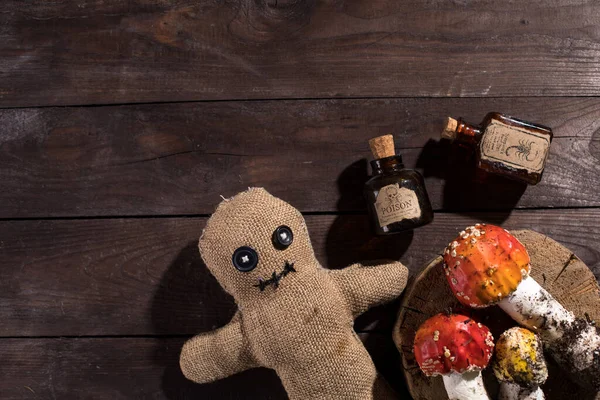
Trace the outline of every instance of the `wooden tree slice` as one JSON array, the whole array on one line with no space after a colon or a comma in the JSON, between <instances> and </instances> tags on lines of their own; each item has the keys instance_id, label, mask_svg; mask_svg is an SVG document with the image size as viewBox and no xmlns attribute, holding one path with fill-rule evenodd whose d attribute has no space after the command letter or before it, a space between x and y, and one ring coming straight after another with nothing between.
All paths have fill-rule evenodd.
<instances>
[{"instance_id":1,"label":"wooden tree slice","mask_svg":"<svg viewBox=\"0 0 600 400\"><path fill-rule=\"evenodd\" d=\"M428 264L407 286L393 333L393 339L401 355L407 385L415 400L448 399L441 377L428 378L420 370L413 356L413 343L416 330L426 319L436 314L450 309L454 312L472 316L489 327L496 339L505 330L517 324L497 306L476 310L464 307L454 297L448 285L442 266L442 257L438 256ZM600 322L600 290L594 275L584 263L568 249L544 235L530 230L519 230L510 232L526 246L531 258L531 276L560 302L579 317L592 319ZM600 399L600 394L586 392L571 382L548 355L549 378L543 388L547 399L559 399L576 398L577 400ZM492 398L497 398L498 384L490 367L483 372L486 387Z\"/></svg>"}]
</instances>

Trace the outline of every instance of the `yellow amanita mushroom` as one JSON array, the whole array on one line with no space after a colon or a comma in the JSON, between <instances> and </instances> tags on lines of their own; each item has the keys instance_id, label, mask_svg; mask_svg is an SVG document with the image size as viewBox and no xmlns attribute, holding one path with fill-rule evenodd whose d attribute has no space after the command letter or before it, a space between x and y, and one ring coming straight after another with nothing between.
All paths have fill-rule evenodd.
<instances>
[{"instance_id":1,"label":"yellow amanita mushroom","mask_svg":"<svg viewBox=\"0 0 600 400\"><path fill-rule=\"evenodd\" d=\"M544 394L540 387L546 380L548 376L547 368L539 338L532 331L519 327L513 327L502 334L497 341L493 369L496 377L500 383L499 400L544 400Z\"/></svg>"}]
</instances>

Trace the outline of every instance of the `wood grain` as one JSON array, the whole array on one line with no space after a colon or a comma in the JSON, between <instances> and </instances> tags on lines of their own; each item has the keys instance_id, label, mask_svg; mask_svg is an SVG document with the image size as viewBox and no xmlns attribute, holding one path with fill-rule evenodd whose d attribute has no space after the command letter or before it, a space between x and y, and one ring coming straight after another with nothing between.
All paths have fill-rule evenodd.
<instances>
[{"instance_id":1,"label":"wood grain","mask_svg":"<svg viewBox=\"0 0 600 400\"><path fill-rule=\"evenodd\" d=\"M127 219L55 220L0 222L0 321L0 336L9 337L31 336L146 335L193 334L226 324L236 308L233 302L222 290L200 259L196 244L205 222L205 218L133 218ZM376 238L371 235L366 215L318 215L305 217L317 257L327 268L342 268L354 262L381 259L398 259L407 265L413 274L460 230L476 222L498 223L507 217L503 213L475 213L470 215L437 214L432 224L416 230L414 234ZM600 210L544 210L540 211L514 211L503 225L507 227L527 227L549 235L574 251L600 279ZM398 303L368 311L356 321L356 329L360 331L390 331Z\"/></svg>"},{"instance_id":2,"label":"wood grain","mask_svg":"<svg viewBox=\"0 0 600 400\"><path fill-rule=\"evenodd\" d=\"M220 200L250 186L262 186L310 215L306 217L318 259L328 268L340 268L355 261L385 258L401 259L414 273L457 231L477 220L539 230L575 251L600 280L600 97L600 4L586 0L527 1L522 3L490 1L300 0L102 0L0 1L0 313L0 392L3 399L66 398L97 399L286 398L277 376L269 370L255 370L206 386L195 385L182 377L176 360L185 337L220 326L228 320L236 307L201 262L195 245L208 215ZM503 180L475 174L468 154L437 141L444 117L452 114L477 123L489 111L499 111L553 127L555 138L542 184L528 188ZM407 166L422 170L436 214L434 223L407 235L376 239L370 235L361 192L368 173L368 138L392 132ZM410 397L402 382L402 366L390 335L399 301L359 316L356 326L379 369L405 399Z\"/></svg>"},{"instance_id":3,"label":"wood grain","mask_svg":"<svg viewBox=\"0 0 600 400\"><path fill-rule=\"evenodd\" d=\"M285 399L285 393L278 378L272 371L261 369L249 371L212 384L198 385L185 379L179 368L179 353L185 339L128 338L76 339L58 339L0 339L0 355L3 361L3 367L0 371L0 389L3 399L71 398L88 399L138 399L142 398L161 399L188 399L199 398L248 399L252 398Z\"/></svg>"},{"instance_id":4,"label":"wood grain","mask_svg":"<svg viewBox=\"0 0 600 400\"><path fill-rule=\"evenodd\" d=\"M600 5L586 0L533 1L518 4L480 0L467 2L435 0L426 2L385 0L359 1L246 0L238 2L176 0L172 1L90 1L32 2L25 6L19 0L4 0L0 6L0 70L2 74L0 106L21 106L91 104L228 99L394 96L594 96L600 94L600 81L597 60L600 56L599 30Z\"/></svg>"},{"instance_id":5,"label":"wood grain","mask_svg":"<svg viewBox=\"0 0 600 400\"><path fill-rule=\"evenodd\" d=\"M600 206L600 99L528 99L426 99L232 102L158 105L0 110L0 180L4 187L0 194L0 218L83 216L170 215L210 214L222 196L230 196L250 186L264 186L274 194L287 200L303 211L363 211L362 188L370 169L366 164L371 158L367 139L384 133L395 132L398 152L403 155L407 167L416 167L425 174L427 187L435 210L470 210L554 207ZM445 115L462 116L476 123L490 110L498 110L553 127L555 136L545 174L539 185L526 188L509 180L476 176L469 154L438 140Z\"/></svg>"},{"instance_id":6,"label":"wood grain","mask_svg":"<svg viewBox=\"0 0 600 400\"><path fill-rule=\"evenodd\" d=\"M3 364L0 370L0 392L4 400L49 398L108 399L258 399L287 399L286 394L276 374L268 369L250 370L211 384L199 385L185 379L179 368L179 353L185 338L75 338L67 339L58 338L54 339L0 339L0 358ZM400 365L399 355L395 349L390 334L360 334L378 369L404 398L408 395L399 371Z\"/></svg>"},{"instance_id":7,"label":"wood grain","mask_svg":"<svg viewBox=\"0 0 600 400\"><path fill-rule=\"evenodd\" d=\"M421 324L431 316L451 309L460 314L471 316L489 327L496 339L502 332L517 324L498 307L490 307L483 310L477 310L466 308L459 303L451 292L442 268L443 257L439 256L426 265L407 287L393 332L394 341L402 356L403 369L412 397L417 400L438 399L448 399L441 377L429 378L422 374L414 358L413 345L415 334ZM546 236L530 230L515 230L511 232L526 246L531 258L531 276L564 306L578 317L600 320L600 290L593 274L581 260L573 255L572 251ZM549 377L543 387L547 400L560 400L571 396L581 399L592 400L596 398L596 394L585 391L570 381L562 370L548 357L549 369ZM498 385L490 368L483 372L487 389L493 399L497 397Z\"/></svg>"}]
</instances>

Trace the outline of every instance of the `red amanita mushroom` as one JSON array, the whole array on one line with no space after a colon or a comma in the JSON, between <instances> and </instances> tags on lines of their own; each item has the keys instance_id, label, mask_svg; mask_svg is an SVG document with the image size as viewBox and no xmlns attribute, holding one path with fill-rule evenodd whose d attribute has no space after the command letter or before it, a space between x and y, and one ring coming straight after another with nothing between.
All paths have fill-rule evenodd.
<instances>
[{"instance_id":1,"label":"red amanita mushroom","mask_svg":"<svg viewBox=\"0 0 600 400\"><path fill-rule=\"evenodd\" d=\"M487 327L463 315L457 315L437 314L424 322L417 331L414 342L414 354L418 364L425 375L430 376L442 375L444 384L448 395L451 400L480 399L489 399L482 380L481 372L488 364L492 355L494 344L492 335Z\"/></svg>"},{"instance_id":2,"label":"red amanita mushroom","mask_svg":"<svg viewBox=\"0 0 600 400\"><path fill-rule=\"evenodd\" d=\"M600 337L592 324L577 318L557 301L530 276L530 258L524 246L506 230L492 225L478 224L462 231L456 239L449 244L444 253L444 270L451 289L461 303L475 308L484 307L496 304L520 324L538 333L554 358L566 371L573 372L574 378L584 385L600 391Z\"/></svg>"}]
</instances>

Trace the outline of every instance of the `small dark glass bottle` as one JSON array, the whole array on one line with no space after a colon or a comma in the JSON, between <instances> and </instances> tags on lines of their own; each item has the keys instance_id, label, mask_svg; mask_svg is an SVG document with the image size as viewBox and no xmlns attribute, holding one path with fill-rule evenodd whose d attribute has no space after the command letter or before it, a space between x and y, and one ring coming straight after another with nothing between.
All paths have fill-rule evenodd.
<instances>
[{"instance_id":1,"label":"small dark glass bottle","mask_svg":"<svg viewBox=\"0 0 600 400\"><path fill-rule=\"evenodd\" d=\"M470 125L461 119L448 118L442 137L477 149L477 166L485 171L534 185L541 180L553 135L552 130L547 127L523 121L500 113L492 112L487 115L479 126Z\"/></svg>"},{"instance_id":2,"label":"small dark glass bottle","mask_svg":"<svg viewBox=\"0 0 600 400\"><path fill-rule=\"evenodd\" d=\"M373 177L366 182L364 192L370 217L376 234L385 235L403 232L430 223L433 219L433 211L427 193L422 175L415 170L404 168L401 156L395 154L392 134L375 138L370 141L371 149L376 159L371 162Z\"/></svg>"}]
</instances>

